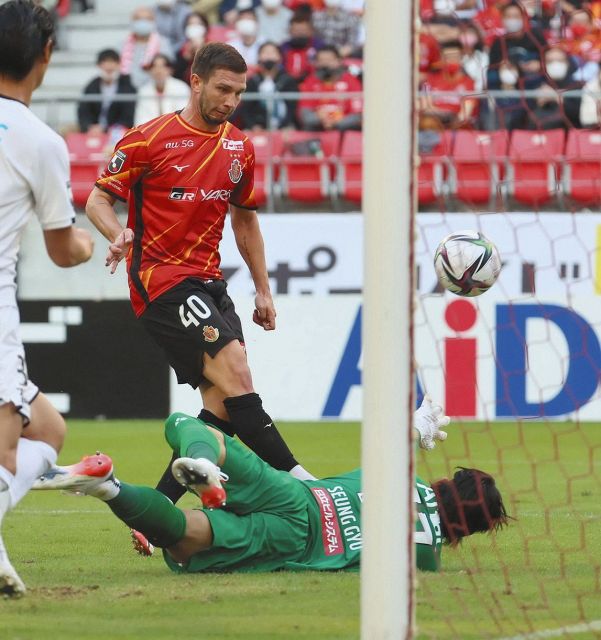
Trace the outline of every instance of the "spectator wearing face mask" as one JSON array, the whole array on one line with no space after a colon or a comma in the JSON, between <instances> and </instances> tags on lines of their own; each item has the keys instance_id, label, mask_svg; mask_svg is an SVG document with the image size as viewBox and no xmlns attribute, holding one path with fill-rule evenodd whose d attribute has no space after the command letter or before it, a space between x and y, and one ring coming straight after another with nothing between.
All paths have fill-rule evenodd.
<instances>
[{"instance_id":1,"label":"spectator wearing face mask","mask_svg":"<svg viewBox=\"0 0 601 640\"><path fill-rule=\"evenodd\" d=\"M466 24L459 38L462 45L464 53L462 61L462 67L466 74L470 76L474 82L474 87L475 91L480 92L485 88L486 82L486 76L489 63L488 53L485 51L482 36L477 26L473 24Z\"/></svg>"},{"instance_id":2,"label":"spectator wearing face mask","mask_svg":"<svg viewBox=\"0 0 601 640\"><path fill-rule=\"evenodd\" d=\"M595 127L601 124L601 99L599 96L601 93L601 67L599 67L597 73L594 78L587 82L583 89L583 93L581 102L579 115L581 126L586 127Z\"/></svg>"},{"instance_id":3,"label":"spectator wearing face mask","mask_svg":"<svg viewBox=\"0 0 601 640\"><path fill-rule=\"evenodd\" d=\"M491 71L495 71L500 63L514 58L515 50L525 51L536 55L540 59L547 44L543 33L539 29L530 26L527 15L521 5L513 2L504 6L501 10L504 34L493 41L489 54Z\"/></svg>"},{"instance_id":4,"label":"spectator wearing face mask","mask_svg":"<svg viewBox=\"0 0 601 640\"><path fill-rule=\"evenodd\" d=\"M318 11L313 14L313 24L316 35L326 43L335 46L343 57L348 57L362 45L361 35L362 31L362 19L357 15L342 8L342 0L325 0L325 7L324 11Z\"/></svg>"},{"instance_id":5,"label":"spectator wearing face mask","mask_svg":"<svg viewBox=\"0 0 601 640\"><path fill-rule=\"evenodd\" d=\"M479 109L478 100L460 94L474 92L474 81L466 74L462 68L463 49L459 41L445 43L441 50L441 61L439 70L428 73L422 88L426 95L420 98L420 128L456 128L475 124ZM433 91L448 92L455 95L439 96L439 97L428 95Z\"/></svg>"},{"instance_id":6,"label":"spectator wearing face mask","mask_svg":"<svg viewBox=\"0 0 601 640\"><path fill-rule=\"evenodd\" d=\"M545 79L539 88L539 95L536 99L535 106L530 115L529 129L547 129L579 127L580 123L579 113L580 109L580 98L576 96L563 97L562 92L581 89L585 83L572 79L577 67L562 49L553 46L545 52L543 70Z\"/></svg>"},{"instance_id":7,"label":"spectator wearing face mask","mask_svg":"<svg viewBox=\"0 0 601 640\"><path fill-rule=\"evenodd\" d=\"M111 49L100 51L97 57L97 66L100 74L90 81L83 90L84 95L102 96L99 100L89 101L81 101L78 106L78 121L81 132L96 133L105 132L114 126L126 128L130 128L133 124L135 105L135 100L124 101L119 99L119 96L131 96L135 94L136 90L131 83L128 76L124 76L119 74L120 60L118 52Z\"/></svg>"},{"instance_id":8,"label":"spectator wearing face mask","mask_svg":"<svg viewBox=\"0 0 601 640\"><path fill-rule=\"evenodd\" d=\"M325 45L322 40L315 37L313 26L310 17L303 16L302 14L295 14L291 19L289 25L289 38L281 47L285 71L299 82L301 82L314 70L314 59L317 50Z\"/></svg>"},{"instance_id":9,"label":"spectator wearing face mask","mask_svg":"<svg viewBox=\"0 0 601 640\"><path fill-rule=\"evenodd\" d=\"M257 65L259 48L263 40L259 35L259 29L257 20L254 11L249 10L239 12L235 25L236 31L236 36L227 43L232 46L241 54L248 66L253 67Z\"/></svg>"},{"instance_id":10,"label":"spectator wearing face mask","mask_svg":"<svg viewBox=\"0 0 601 640\"><path fill-rule=\"evenodd\" d=\"M247 93L259 93L268 97L277 92L298 92L298 83L284 71L282 57L280 50L274 42L266 42L259 48L257 73L249 77L247 84ZM267 129L280 129L295 126L295 121L297 104L295 100L273 100L270 114L267 100L245 100L242 104L241 124L244 129L260 130Z\"/></svg>"},{"instance_id":11,"label":"spectator wearing face mask","mask_svg":"<svg viewBox=\"0 0 601 640\"><path fill-rule=\"evenodd\" d=\"M302 129L315 131L335 129L339 130L360 129L362 121L362 99L358 97L311 98L309 94L323 92L335 92L341 94L349 92L359 92L363 89L360 81L346 70L343 65L342 59L336 47L325 45L316 53L315 70L299 87L300 91L305 95L300 101L298 107L298 118Z\"/></svg>"},{"instance_id":12,"label":"spectator wearing face mask","mask_svg":"<svg viewBox=\"0 0 601 640\"><path fill-rule=\"evenodd\" d=\"M491 130L505 129L510 131L514 129L525 129L527 122L529 109L525 99L520 95L511 95L513 96L496 97L492 108L488 101L483 102L482 122L485 124L485 128ZM500 63L495 78L497 83L494 88L504 91L519 91L521 86L520 69L516 63L508 60Z\"/></svg>"},{"instance_id":13,"label":"spectator wearing face mask","mask_svg":"<svg viewBox=\"0 0 601 640\"><path fill-rule=\"evenodd\" d=\"M577 65L577 76L579 80L588 81L596 76L597 65L601 60L601 30L594 26L591 14L585 10L574 11L570 16L566 32L566 37L560 41L559 46L573 58Z\"/></svg>"},{"instance_id":14,"label":"spectator wearing face mask","mask_svg":"<svg viewBox=\"0 0 601 640\"><path fill-rule=\"evenodd\" d=\"M159 53L169 56L171 49L169 42L157 32L153 10L148 7L137 7L132 14L130 32L121 51L121 75L129 75L134 87L139 88L149 79L148 69L154 57Z\"/></svg>"},{"instance_id":15,"label":"spectator wearing face mask","mask_svg":"<svg viewBox=\"0 0 601 640\"><path fill-rule=\"evenodd\" d=\"M283 0L261 0L261 4L256 10L256 14L259 26L259 31L261 35L266 41L273 42L279 45L287 38L289 22L293 14L291 10L284 6Z\"/></svg>"},{"instance_id":16,"label":"spectator wearing face mask","mask_svg":"<svg viewBox=\"0 0 601 640\"><path fill-rule=\"evenodd\" d=\"M174 68L174 77L190 84L191 67L194 56L197 50L205 43L206 37L209 27L208 21L205 16L196 12L191 12L186 19L184 30L186 40L183 45L177 53Z\"/></svg>"},{"instance_id":17,"label":"spectator wearing face mask","mask_svg":"<svg viewBox=\"0 0 601 640\"><path fill-rule=\"evenodd\" d=\"M159 0L154 9L154 14L157 30L159 34L168 40L171 46L171 54L173 58L184 44L185 40L184 28L187 16L192 12L192 9L186 0Z\"/></svg>"},{"instance_id":18,"label":"spectator wearing face mask","mask_svg":"<svg viewBox=\"0 0 601 640\"><path fill-rule=\"evenodd\" d=\"M150 71L151 79L139 89L134 120L134 124L139 125L166 113L170 113L185 107L190 95L190 87L184 82L173 77L173 66L169 58L162 54L157 54L151 62Z\"/></svg>"}]
</instances>

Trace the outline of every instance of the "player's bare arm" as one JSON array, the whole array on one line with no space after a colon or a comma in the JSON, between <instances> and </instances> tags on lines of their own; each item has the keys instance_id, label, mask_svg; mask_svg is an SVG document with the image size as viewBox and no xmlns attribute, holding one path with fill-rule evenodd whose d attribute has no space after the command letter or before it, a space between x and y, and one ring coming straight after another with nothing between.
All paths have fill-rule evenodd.
<instances>
[{"instance_id":1,"label":"player's bare arm","mask_svg":"<svg viewBox=\"0 0 601 640\"><path fill-rule=\"evenodd\" d=\"M253 315L253 321L267 331L275 329L275 324L276 313L270 289L265 257L264 245L256 211L250 211L231 205L231 222L238 248L249 269L256 290L255 305L255 311Z\"/></svg>"},{"instance_id":2,"label":"player's bare arm","mask_svg":"<svg viewBox=\"0 0 601 640\"><path fill-rule=\"evenodd\" d=\"M92 256L94 243L91 234L85 229L72 226L70 227L53 230L44 230L44 239L48 255L57 266L65 268L76 266L89 260Z\"/></svg>"},{"instance_id":3,"label":"player's bare arm","mask_svg":"<svg viewBox=\"0 0 601 640\"><path fill-rule=\"evenodd\" d=\"M124 229L119 221L114 208L115 198L97 187L93 188L86 204L86 214L94 225L110 243L106 259L106 266L110 268L110 273L115 273L118 263L126 256L133 239L133 230L126 228Z\"/></svg>"}]
</instances>

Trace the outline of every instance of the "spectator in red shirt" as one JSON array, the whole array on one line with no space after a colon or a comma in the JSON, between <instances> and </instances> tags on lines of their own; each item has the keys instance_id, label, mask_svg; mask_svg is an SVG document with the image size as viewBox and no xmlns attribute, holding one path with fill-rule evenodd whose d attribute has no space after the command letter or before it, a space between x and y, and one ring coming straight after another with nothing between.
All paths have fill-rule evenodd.
<instances>
[{"instance_id":1,"label":"spectator in red shirt","mask_svg":"<svg viewBox=\"0 0 601 640\"><path fill-rule=\"evenodd\" d=\"M422 30L419 34L419 66L420 82L424 81L428 72L440 61L440 48L436 39L429 33Z\"/></svg>"},{"instance_id":2,"label":"spectator in red shirt","mask_svg":"<svg viewBox=\"0 0 601 640\"><path fill-rule=\"evenodd\" d=\"M474 92L474 82L462 69L463 48L459 41L452 41L442 45L440 70L431 72L427 76L422 88L426 91L437 91L452 92L456 94L442 97L422 96L420 103L420 128L456 128L473 124L478 114L478 100L466 97L459 94Z\"/></svg>"},{"instance_id":3,"label":"spectator in red shirt","mask_svg":"<svg viewBox=\"0 0 601 640\"><path fill-rule=\"evenodd\" d=\"M597 75L597 65L601 60L601 30L595 27L590 13L584 9L572 13L569 18L568 29L568 35L558 44L564 51L574 58L579 70L580 80L588 81Z\"/></svg>"},{"instance_id":4,"label":"spectator in red shirt","mask_svg":"<svg viewBox=\"0 0 601 640\"><path fill-rule=\"evenodd\" d=\"M316 50L325 44L314 36L314 29L310 17L302 14L298 14L291 17L289 28L289 39L281 47L285 71L296 80L300 82L306 78L314 69L314 59Z\"/></svg>"},{"instance_id":5,"label":"spectator in red shirt","mask_svg":"<svg viewBox=\"0 0 601 640\"><path fill-rule=\"evenodd\" d=\"M299 102L298 111L299 121L303 130L337 130L360 129L362 118L362 98L311 98L305 97ZM339 52L334 46L326 45L317 52L315 64L315 72L311 75L299 86L302 93L334 92L341 93L362 91L362 87L360 81L346 70Z\"/></svg>"}]
</instances>

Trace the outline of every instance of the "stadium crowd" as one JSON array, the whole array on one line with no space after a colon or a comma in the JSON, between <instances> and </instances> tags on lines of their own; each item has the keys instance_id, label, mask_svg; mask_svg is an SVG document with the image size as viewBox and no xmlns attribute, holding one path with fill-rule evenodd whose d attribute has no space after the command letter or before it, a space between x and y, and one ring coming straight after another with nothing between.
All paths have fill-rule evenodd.
<instances>
[{"instance_id":1,"label":"stadium crowd","mask_svg":"<svg viewBox=\"0 0 601 640\"><path fill-rule=\"evenodd\" d=\"M222 2L162 0L154 6L139 6L132 13L129 33L120 52L110 49L99 52L97 58L98 74L84 89L84 95L99 97L97 102L82 101L79 107L79 127L82 132L128 127L184 106L189 96L190 67L195 53L205 42L225 41L240 51L249 68L248 91L269 96L281 92L304 93L302 100L285 99L272 101L272 108L268 109L266 100L245 101L234 117L235 124L249 130L292 128L314 131L361 129L362 101L356 97L315 97L311 95L327 92L340 94L361 92L361 64L364 33L361 15L364 3L353 0L325 0L321 2L300 2L277 0L226 0ZM132 99L120 100L120 94L137 93L139 100L135 109L123 106Z\"/></svg>"},{"instance_id":2,"label":"stadium crowd","mask_svg":"<svg viewBox=\"0 0 601 640\"><path fill-rule=\"evenodd\" d=\"M599 126L599 106L601 46L601 1L571 0L421 0L419 42L420 130L470 128L481 130L545 129ZM184 104L188 96L181 82L188 83L193 53L207 41L226 41L238 49L249 66L249 91L267 95L281 92L330 93L361 92L364 28L362 18L365 0L161 0L153 6L138 6L132 13L129 34L120 52L104 51L98 53L99 76L90 82L83 92L102 96L97 105L81 104L79 122L82 132L92 127L130 126L146 116L162 113ZM245 101L235 116L236 124L250 130L290 128L309 130L360 129L362 104L359 99L305 97L300 100L274 100L268 115L265 101ZM41 0L59 19L71 10L88 11L94 7L88 0ZM139 108L140 117L128 108L111 108L121 93L131 93L133 87L147 106ZM118 54L118 72L102 70L108 55L113 61ZM90 111L96 112L98 121L90 124Z\"/></svg>"},{"instance_id":3,"label":"stadium crowd","mask_svg":"<svg viewBox=\"0 0 601 640\"><path fill-rule=\"evenodd\" d=\"M363 102L360 95L362 89L365 0L160 0L154 5L138 6L132 11L128 34L120 50L106 49L97 53L98 74L85 86L78 110L78 131L107 135L111 149L125 129L184 106L189 96L190 69L195 52L206 42L228 42L240 52L248 65L247 95L231 119L236 126L257 136L266 131L281 131L286 143L270 138L267 164L283 152L317 159L328 164L329 185L324 184L317 169L306 180L303 193L294 198L278 168L271 168L271 188L266 177L260 205L280 179L282 193L291 200L325 201L334 193L357 203L361 197L360 157ZM601 0L421 0L419 9L418 84L419 153L449 158L459 147L456 131L504 133L495 160L510 157L515 132L561 131L558 154L562 158L553 183L548 187L543 176L538 203L561 191L573 195L590 177L580 178L570 186L562 186L575 175L568 167L571 144L580 155L584 144L594 152L600 142L594 131L601 125ZM437 169L431 164L420 168L420 205L435 201L440 194L461 192L452 172L443 167L443 177L436 182ZM71 11L93 10L90 1L40 0L60 17ZM504 174L502 167L498 178L485 177L481 200L498 193ZM599 201L598 186L588 186L578 201ZM539 138L524 143L536 147L551 140ZM476 144L489 145L489 138L477 139ZM292 137L310 131L313 138ZM575 140L579 131L589 138ZM467 137L462 144L473 144Z\"/></svg>"}]
</instances>

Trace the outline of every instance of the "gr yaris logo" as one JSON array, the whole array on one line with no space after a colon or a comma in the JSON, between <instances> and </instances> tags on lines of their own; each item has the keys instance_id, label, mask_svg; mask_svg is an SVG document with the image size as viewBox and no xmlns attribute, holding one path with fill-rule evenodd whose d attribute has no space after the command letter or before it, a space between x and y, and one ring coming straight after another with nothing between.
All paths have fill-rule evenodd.
<instances>
[{"instance_id":1,"label":"gr yaris logo","mask_svg":"<svg viewBox=\"0 0 601 640\"><path fill-rule=\"evenodd\" d=\"M168 199L173 200L191 202L195 201L198 190L198 187L173 187Z\"/></svg>"}]
</instances>

